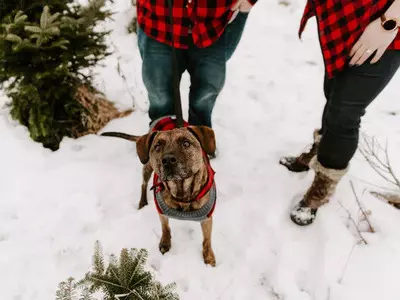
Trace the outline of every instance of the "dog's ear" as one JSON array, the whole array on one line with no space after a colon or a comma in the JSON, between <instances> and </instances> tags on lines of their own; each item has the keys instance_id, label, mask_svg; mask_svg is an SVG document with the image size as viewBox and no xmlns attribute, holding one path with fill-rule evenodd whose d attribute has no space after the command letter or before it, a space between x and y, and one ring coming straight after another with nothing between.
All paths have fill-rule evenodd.
<instances>
[{"instance_id":1,"label":"dog's ear","mask_svg":"<svg viewBox=\"0 0 400 300\"><path fill-rule=\"evenodd\" d=\"M215 153L216 149L216 142L214 130L209 127L205 126L189 126L188 129L199 141L203 149L207 154L212 155Z\"/></svg>"},{"instance_id":2,"label":"dog's ear","mask_svg":"<svg viewBox=\"0 0 400 300\"><path fill-rule=\"evenodd\" d=\"M136 148L138 156L142 164L146 164L149 160L149 154L150 148L157 132L152 132L150 133L142 136L137 140L136 144Z\"/></svg>"}]
</instances>

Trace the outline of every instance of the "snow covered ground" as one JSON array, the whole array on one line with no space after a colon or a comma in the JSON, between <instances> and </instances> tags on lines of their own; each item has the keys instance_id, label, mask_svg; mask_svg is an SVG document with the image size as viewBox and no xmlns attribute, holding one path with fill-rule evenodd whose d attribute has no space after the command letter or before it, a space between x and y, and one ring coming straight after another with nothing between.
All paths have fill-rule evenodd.
<instances>
[{"instance_id":1,"label":"snow covered ground","mask_svg":"<svg viewBox=\"0 0 400 300\"><path fill-rule=\"evenodd\" d=\"M203 265L201 253L201 232L199 224L171 221L173 249L163 257L158 250L160 226L153 202L140 212L136 208L140 197L141 167L132 142L91 135L77 140L65 139L60 150L54 153L31 141L26 130L11 120L5 107L0 112L0 270L0 300L53 300L59 282L70 276L81 278L89 268L95 240L100 240L106 253L118 253L122 247L144 247L150 251L150 262L163 282L176 282L182 300L277 300L373 300L399 300L400 267L400 212L365 192L361 202L371 211L370 219L377 233L362 232L369 245L359 244L357 234L340 202L358 220L358 208L349 184L352 179L359 195L368 186L364 181L383 184L358 154L354 158L350 173L342 182L332 202L320 210L316 223L307 228L300 228L291 223L288 213L293 201L303 193L312 179L312 174L291 174L277 163L281 155L298 153L311 139L313 129L318 125L324 101L322 90L323 67L313 19L309 24L302 43L297 38L298 25L305 0L291 0L289 6L281 5L276 1L260 1L252 11L241 43L229 64L226 85L215 108L214 121L220 155L213 163L219 195L214 224L213 245L217 260L217 268L211 268ZM141 134L146 133L148 121L146 96L140 74L140 60L134 35L127 35L125 29L131 17L130 0L120 0L114 7L118 13L108 25L113 29L112 42L117 51L98 71L97 85L123 108L135 104L137 111L127 118L111 122L106 129ZM370 108L363 122L363 129L384 141L388 139L393 163L400 175L400 159L396 154L400 146L400 117L387 114L391 112L400 113L400 73ZM188 79L186 75L181 86L186 109ZM117 71L118 61L127 81L123 81Z\"/></svg>"}]
</instances>

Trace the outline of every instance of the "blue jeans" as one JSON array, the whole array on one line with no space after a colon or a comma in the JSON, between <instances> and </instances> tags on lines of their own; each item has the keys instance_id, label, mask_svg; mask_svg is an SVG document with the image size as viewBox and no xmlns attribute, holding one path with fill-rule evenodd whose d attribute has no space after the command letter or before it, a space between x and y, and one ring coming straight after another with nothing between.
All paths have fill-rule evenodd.
<instances>
[{"instance_id":1,"label":"blue jeans","mask_svg":"<svg viewBox=\"0 0 400 300\"><path fill-rule=\"evenodd\" d=\"M241 38L246 22L248 15L247 13L239 13L233 22L227 26L225 31L221 37L211 46L204 48L198 48L191 42L188 50L176 49L180 78L185 71L189 72L191 83L189 97L189 118L188 122L192 125L201 125L212 127L211 115L217 98L223 87L225 82L226 72L226 64L233 54ZM142 75L144 84L147 90L150 104L149 111L149 116L152 122L162 117L169 115L175 115L174 110L173 87L172 50L170 46L157 41L148 36L139 28L138 31L138 41L139 49L142 60Z\"/></svg>"}]
</instances>

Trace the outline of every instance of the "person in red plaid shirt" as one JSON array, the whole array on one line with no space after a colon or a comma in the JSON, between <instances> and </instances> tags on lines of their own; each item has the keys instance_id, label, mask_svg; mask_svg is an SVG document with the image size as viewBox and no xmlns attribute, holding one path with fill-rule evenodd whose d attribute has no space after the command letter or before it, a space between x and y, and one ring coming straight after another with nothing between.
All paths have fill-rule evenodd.
<instances>
[{"instance_id":1,"label":"person in red plaid shirt","mask_svg":"<svg viewBox=\"0 0 400 300\"><path fill-rule=\"evenodd\" d=\"M174 114L173 83L173 71L171 62L172 46L176 48L179 72L181 76L186 70L190 75L191 85L189 95L189 117L188 122L192 125L201 125L212 127L211 116L216 100L224 85L225 80L226 64L234 52L241 38L249 12L257 0L172 0L173 33L171 32L169 0L137 0L138 26L138 43L142 61L142 75L149 99L149 116L152 123L160 118Z\"/></svg>"},{"instance_id":2,"label":"person in red plaid shirt","mask_svg":"<svg viewBox=\"0 0 400 300\"><path fill-rule=\"evenodd\" d=\"M325 72L324 93L327 101L322 116L322 127L314 132L314 143L309 151L295 157L285 157L279 162L291 171L298 172L308 171L311 166L315 172L315 178L302 200L297 203L290 214L292 221L298 225L309 225L314 221L318 208L329 201L335 190L338 183L348 170L350 161L354 155L358 145L360 121L365 112L368 105L378 96L391 80L400 66L400 0L308 0L299 31L300 35L304 29L307 21L310 17L315 16L318 26L319 39L325 65Z\"/></svg>"}]
</instances>

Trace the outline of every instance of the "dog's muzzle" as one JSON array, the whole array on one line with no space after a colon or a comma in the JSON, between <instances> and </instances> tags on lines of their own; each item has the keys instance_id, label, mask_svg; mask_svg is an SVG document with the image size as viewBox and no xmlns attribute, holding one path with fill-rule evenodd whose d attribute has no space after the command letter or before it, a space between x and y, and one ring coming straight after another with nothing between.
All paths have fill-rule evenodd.
<instances>
[{"instance_id":1,"label":"dog's muzzle","mask_svg":"<svg viewBox=\"0 0 400 300\"><path fill-rule=\"evenodd\" d=\"M169 180L180 180L188 178L190 174L189 173L191 172L185 172L184 168L181 162L179 162L176 156L172 154L167 154L162 157L161 161L162 167L162 178L164 181Z\"/></svg>"},{"instance_id":2,"label":"dog's muzzle","mask_svg":"<svg viewBox=\"0 0 400 300\"><path fill-rule=\"evenodd\" d=\"M178 161L177 162L177 158L173 155L171 154L167 154L163 156L162 160L162 164L164 168L170 169L176 166Z\"/></svg>"}]
</instances>

